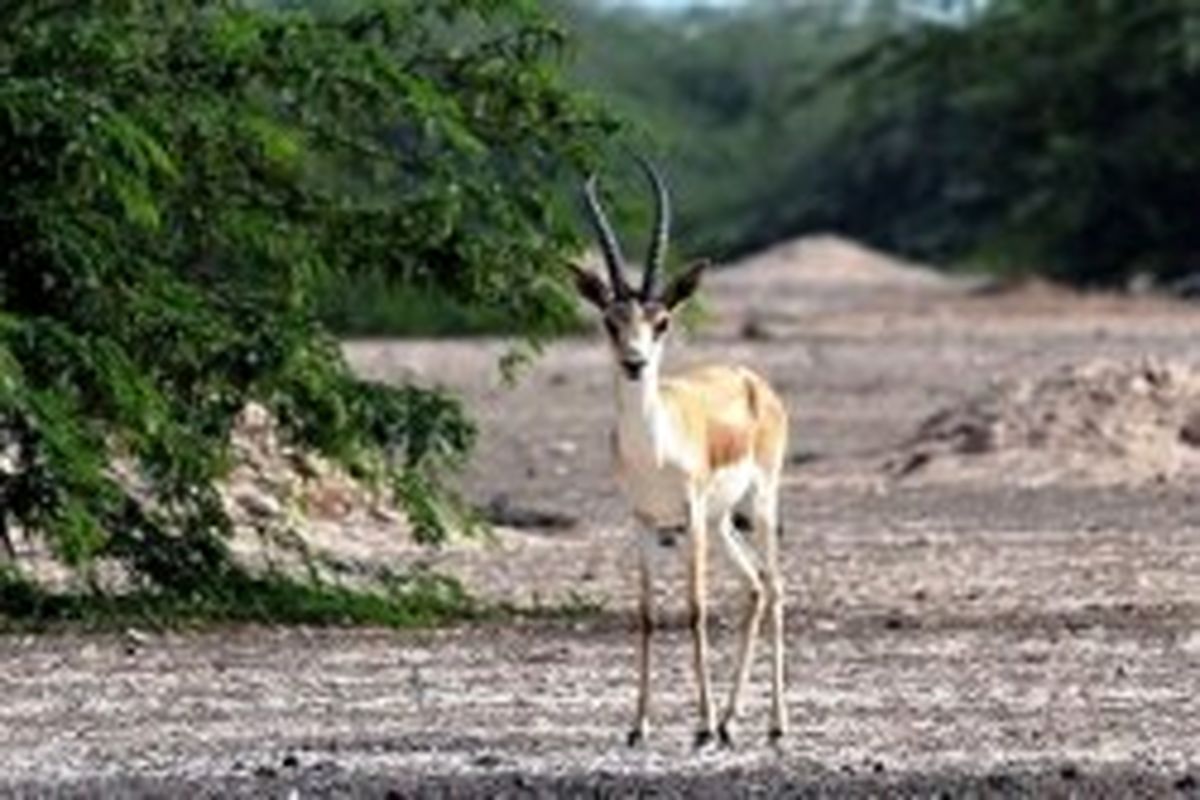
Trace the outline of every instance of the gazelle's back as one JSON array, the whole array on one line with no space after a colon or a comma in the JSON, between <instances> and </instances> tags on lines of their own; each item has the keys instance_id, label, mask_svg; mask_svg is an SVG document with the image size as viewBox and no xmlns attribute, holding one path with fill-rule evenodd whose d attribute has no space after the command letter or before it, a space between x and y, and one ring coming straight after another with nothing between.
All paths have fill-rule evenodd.
<instances>
[{"instance_id":1,"label":"gazelle's back","mask_svg":"<svg viewBox=\"0 0 1200 800\"><path fill-rule=\"evenodd\" d=\"M665 403L672 409L676 422L686 433L688 439L706 444L705 461L712 472L751 459L760 470L771 473L777 472L782 464L787 436L787 417L783 403L764 378L746 367L718 365L700 367L663 379L661 389Z\"/></svg>"}]
</instances>

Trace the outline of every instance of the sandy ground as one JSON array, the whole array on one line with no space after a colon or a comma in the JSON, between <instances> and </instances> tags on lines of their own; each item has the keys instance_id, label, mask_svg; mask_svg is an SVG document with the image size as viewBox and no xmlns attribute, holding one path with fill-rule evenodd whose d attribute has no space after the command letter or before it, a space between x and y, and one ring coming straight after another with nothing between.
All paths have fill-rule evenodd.
<instances>
[{"instance_id":1,"label":"sandy ground","mask_svg":"<svg viewBox=\"0 0 1200 800\"><path fill-rule=\"evenodd\" d=\"M924 420L1006 380L1030 380L1094 361L1194 363L1200 312L1153 298L1081 297L1036 285L998 293L900 265L837 240L817 239L782 247L710 281L710 326L673 346L674 365L736 359L768 374L792 408L793 437L784 503L792 735L778 751L766 747L766 658L756 665L748 706L733 750L696 754L689 749L694 707L677 567L659 587L669 626L655 642L655 730L646 750L623 747L633 697L631 549L625 514L608 473L606 447L612 380L602 342L589 338L555 344L514 387L504 387L495 363L504 342L355 343L348 352L360 371L379 377L415 376L462 390L483 427L481 448L464 484L473 500L547 525L499 528L495 538L424 557L493 600L600 607L582 620L513 624L424 633L253 629L170 635L8 637L0 644L0 796L468 797L473 796L1200 796L1200 508L1193 502L1192 473L1143 468L1137 449L1108 454L1081 472L1068 442L1037 454L1035 474L1020 451L955 457L935 469L894 470ZM726 565L718 563L713 668L720 697L728 683L738 605Z\"/></svg>"}]
</instances>

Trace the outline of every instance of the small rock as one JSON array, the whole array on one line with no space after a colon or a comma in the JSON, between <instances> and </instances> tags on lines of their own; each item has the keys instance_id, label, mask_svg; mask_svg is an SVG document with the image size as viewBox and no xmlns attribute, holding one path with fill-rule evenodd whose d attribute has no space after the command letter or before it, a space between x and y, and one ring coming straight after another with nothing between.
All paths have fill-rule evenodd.
<instances>
[{"instance_id":1,"label":"small rock","mask_svg":"<svg viewBox=\"0 0 1200 800\"><path fill-rule=\"evenodd\" d=\"M549 447L550 452L555 455L563 457L572 456L578 452L578 444L572 440L564 439L552 443Z\"/></svg>"},{"instance_id":2,"label":"small rock","mask_svg":"<svg viewBox=\"0 0 1200 800\"><path fill-rule=\"evenodd\" d=\"M1192 447L1200 447L1200 412L1195 412L1189 416L1179 431L1179 437L1182 442Z\"/></svg>"},{"instance_id":3,"label":"small rock","mask_svg":"<svg viewBox=\"0 0 1200 800\"><path fill-rule=\"evenodd\" d=\"M374 503L369 508L369 512L372 517L380 522L389 523L398 523L403 521L403 516L395 509L383 503Z\"/></svg>"},{"instance_id":4,"label":"small rock","mask_svg":"<svg viewBox=\"0 0 1200 800\"><path fill-rule=\"evenodd\" d=\"M289 769L296 769L299 765L299 759L294 753L287 753L282 760L282 767Z\"/></svg>"},{"instance_id":5,"label":"small rock","mask_svg":"<svg viewBox=\"0 0 1200 800\"><path fill-rule=\"evenodd\" d=\"M814 451L804 450L797 450L788 455L788 463L793 466L800 466L812 463L820 460L820 454Z\"/></svg>"},{"instance_id":6,"label":"small rock","mask_svg":"<svg viewBox=\"0 0 1200 800\"><path fill-rule=\"evenodd\" d=\"M125 628L124 635L128 644L135 646L146 646L150 641L150 637L144 632L136 628Z\"/></svg>"},{"instance_id":7,"label":"small rock","mask_svg":"<svg viewBox=\"0 0 1200 800\"><path fill-rule=\"evenodd\" d=\"M270 411L260 403L250 401L242 410L237 421L239 427L250 433L270 429L274 424L274 420Z\"/></svg>"},{"instance_id":8,"label":"small rock","mask_svg":"<svg viewBox=\"0 0 1200 800\"><path fill-rule=\"evenodd\" d=\"M992 773L987 776L985 780L988 787L993 790L1002 791L1010 788L1013 782L1012 778L1008 775L1003 773Z\"/></svg>"},{"instance_id":9,"label":"small rock","mask_svg":"<svg viewBox=\"0 0 1200 800\"><path fill-rule=\"evenodd\" d=\"M294 469L303 479L310 480L320 479L329 475L331 470L329 463L322 458L314 454L304 452L300 452L293 455L290 460Z\"/></svg>"},{"instance_id":10,"label":"small rock","mask_svg":"<svg viewBox=\"0 0 1200 800\"><path fill-rule=\"evenodd\" d=\"M13 441L9 440L0 445L0 474L11 476L17 474L21 469L21 452L19 444Z\"/></svg>"},{"instance_id":11,"label":"small rock","mask_svg":"<svg viewBox=\"0 0 1200 800\"><path fill-rule=\"evenodd\" d=\"M1079 777L1079 773L1078 768L1073 765L1068 764L1061 768L1059 773L1062 780L1067 781L1076 781Z\"/></svg>"},{"instance_id":12,"label":"small rock","mask_svg":"<svg viewBox=\"0 0 1200 800\"><path fill-rule=\"evenodd\" d=\"M771 341L779 338L777 331L776 331L760 318L756 317L752 317L745 320L740 331L741 338L750 341Z\"/></svg>"},{"instance_id":13,"label":"small rock","mask_svg":"<svg viewBox=\"0 0 1200 800\"><path fill-rule=\"evenodd\" d=\"M502 759L494 754L486 753L476 757L472 763L476 766L487 768L494 768L502 764Z\"/></svg>"},{"instance_id":14,"label":"small rock","mask_svg":"<svg viewBox=\"0 0 1200 800\"><path fill-rule=\"evenodd\" d=\"M899 463L892 461L884 465L885 471L893 473L895 477L900 478L906 477L920 470L929 464L932 460L932 456L929 452L919 451L912 454Z\"/></svg>"},{"instance_id":15,"label":"small rock","mask_svg":"<svg viewBox=\"0 0 1200 800\"><path fill-rule=\"evenodd\" d=\"M246 488L239 492L236 498L239 505L252 515L261 518L275 518L282 514L282 509L278 500L269 494L252 488Z\"/></svg>"},{"instance_id":16,"label":"small rock","mask_svg":"<svg viewBox=\"0 0 1200 800\"><path fill-rule=\"evenodd\" d=\"M527 528L547 530L571 528L578 524L578 518L570 514L552 510L520 506L515 504L507 494L497 494L483 510L485 518L493 524L521 528Z\"/></svg>"}]
</instances>

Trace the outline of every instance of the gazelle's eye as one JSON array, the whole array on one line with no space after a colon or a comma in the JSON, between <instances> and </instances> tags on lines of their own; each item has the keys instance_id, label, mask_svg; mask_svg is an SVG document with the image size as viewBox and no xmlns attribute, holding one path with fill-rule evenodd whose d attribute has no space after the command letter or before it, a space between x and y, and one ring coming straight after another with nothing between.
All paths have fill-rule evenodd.
<instances>
[{"instance_id":1,"label":"gazelle's eye","mask_svg":"<svg viewBox=\"0 0 1200 800\"><path fill-rule=\"evenodd\" d=\"M670 327L670 316L664 315L656 319L653 326L654 335L658 337L662 336Z\"/></svg>"}]
</instances>

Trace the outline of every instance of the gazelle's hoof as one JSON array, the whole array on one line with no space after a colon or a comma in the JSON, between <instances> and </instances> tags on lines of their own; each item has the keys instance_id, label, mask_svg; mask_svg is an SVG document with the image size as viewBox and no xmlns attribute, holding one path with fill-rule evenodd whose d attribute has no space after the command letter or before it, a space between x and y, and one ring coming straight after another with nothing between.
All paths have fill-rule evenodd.
<instances>
[{"instance_id":1,"label":"gazelle's hoof","mask_svg":"<svg viewBox=\"0 0 1200 800\"><path fill-rule=\"evenodd\" d=\"M694 746L696 750L702 750L707 748L713 744L714 740L713 732L709 729L702 729L696 732L694 740Z\"/></svg>"},{"instance_id":2,"label":"gazelle's hoof","mask_svg":"<svg viewBox=\"0 0 1200 800\"><path fill-rule=\"evenodd\" d=\"M785 735L785 731L780 727L776 727L772 726L768 733L768 741L772 746L776 746L780 744Z\"/></svg>"},{"instance_id":3,"label":"gazelle's hoof","mask_svg":"<svg viewBox=\"0 0 1200 800\"><path fill-rule=\"evenodd\" d=\"M634 748L642 746L645 742L646 736L645 731L641 728L634 728L628 733L626 741L629 747Z\"/></svg>"},{"instance_id":4,"label":"gazelle's hoof","mask_svg":"<svg viewBox=\"0 0 1200 800\"><path fill-rule=\"evenodd\" d=\"M730 722L723 722L718 726L717 735L721 746L725 748L729 748L733 747L733 739L730 730Z\"/></svg>"}]
</instances>

